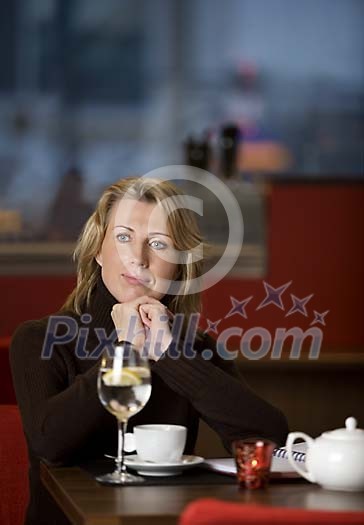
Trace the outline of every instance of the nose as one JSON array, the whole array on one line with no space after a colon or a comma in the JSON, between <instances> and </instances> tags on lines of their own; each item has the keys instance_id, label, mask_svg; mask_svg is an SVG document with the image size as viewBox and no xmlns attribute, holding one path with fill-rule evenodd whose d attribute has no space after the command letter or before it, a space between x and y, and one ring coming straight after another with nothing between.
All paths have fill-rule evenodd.
<instances>
[{"instance_id":1,"label":"nose","mask_svg":"<svg viewBox=\"0 0 364 525\"><path fill-rule=\"evenodd\" d=\"M147 253L144 246L135 246L131 249L130 258L130 263L135 267L147 268L148 266L148 262Z\"/></svg>"}]
</instances>

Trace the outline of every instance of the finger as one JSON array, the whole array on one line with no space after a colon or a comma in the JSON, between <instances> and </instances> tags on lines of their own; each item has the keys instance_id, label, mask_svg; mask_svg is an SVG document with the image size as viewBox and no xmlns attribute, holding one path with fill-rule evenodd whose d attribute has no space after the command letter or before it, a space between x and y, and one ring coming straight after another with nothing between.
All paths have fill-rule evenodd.
<instances>
[{"instance_id":1,"label":"finger","mask_svg":"<svg viewBox=\"0 0 364 525\"><path fill-rule=\"evenodd\" d=\"M169 319L173 321L175 316L169 309L170 308L166 307L166 312L169 318Z\"/></svg>"},{"instance_id":2,"label":"finger","mask_svg":"<svg viewBox=\"0 0 364 525\"><path fill-rule=\"evenodd\" d=\"M146 326L150 327L151 325L151 320L149 317L148 313L143 306L142 304L139 308L140 318L141 316L142 321Z\"/></svg>"},{"instance_id":3,"label":"finger","mask_svg":"<svg viewBox=\"0 0 364 525\"><path fill-rule=\"evenodd\" d=\"M140 315L145 325L151 328L153 323L157 322L159 326L159 324L167 324L169 320L167 309L162 305L141 305L139 309Z\"/></svg>"},{"instance_id":4,"label":"finger","mask_svg":"<svg viewBox=\"0 0 364 525\"><path fill-rule=\"evenodd\" d=\"M114 323L119 323L123 321L129 320L134 317L137 319L140 317L139 310L138 308L133 308L132 306L128 305L126 305L126 303L121 304L119 303L114 305L111 311L111 316Z\"/></svg>"},{"instance_id":5,"label":"finger","mask_svg":"<svg viewBox=\"0 0 364 525\"><path fill-rule=\"evenodd\" d=\"M153 318L151 317L158 314L161 315L168 315L168 313L167 308L161 303L157 303L159 304L143 304L139 306L139 312L143 311L144 312L150 317L148 318Z\"/></svg>"}]
</instances>

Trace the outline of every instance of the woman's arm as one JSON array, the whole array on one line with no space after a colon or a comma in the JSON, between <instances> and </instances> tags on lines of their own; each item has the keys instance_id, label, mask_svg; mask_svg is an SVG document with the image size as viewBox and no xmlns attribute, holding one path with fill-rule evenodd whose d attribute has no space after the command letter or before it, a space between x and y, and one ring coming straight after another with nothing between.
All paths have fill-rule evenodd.
<instances>
[{"instance_id":1,"label":"woman's arm","mask_svg":"<svg viewBox=\"0 0 364 525\"><path fill-rule=\"evenodd\" d=\"M21 412L24 429L31 450L39 457L51 463L66 462L73 453L91 445L89 437L95 432L107 426L108 420L113 418L105 410L98 399L96 386L97 382L98 365L97 361L84 373L77 375L70 354L72 350L65 347L63 352L55 345L51 359L42 359L41 355L46 329L46 320L27 322L20 326L13 337L10 350L10 360L17 401Z\"/></svg>"},{"instance_id":2,"label":"woman's arm","mask_svg":"<svg viewBox=\"0 0 364 525\"><path fill-rule=\"evenodd\" d=\"M153 365L153 371L159 375L174 391L187 398L205 421L219 434L226 448L230 451L232 440L250 437L262 437L273 440L279 446L284 445L288 431L288 425L285 417L281 411L268 403L251 391L240 377L233 361L224 360L216 354L214 341L209 337L205 337L201 349L210 348L214 353L213 360L206 360L198 353L193 359L181 355L177 360L167 354Z\"/></svg>"}]
</instances>

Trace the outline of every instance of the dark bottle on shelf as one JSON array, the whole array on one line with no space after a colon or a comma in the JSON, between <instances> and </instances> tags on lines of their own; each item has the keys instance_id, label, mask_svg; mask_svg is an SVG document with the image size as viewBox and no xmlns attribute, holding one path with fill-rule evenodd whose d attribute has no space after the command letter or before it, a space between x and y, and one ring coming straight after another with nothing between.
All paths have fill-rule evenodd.
<instances>
[{"instance_id":1,"label":"dark bottle on shelf","mask_svg":"<svg viewBox=\"0 0 364 525\"><path fill-rule=\"evenodd\" d=\"M202 169L207 170L209 169L211 153L210 148L209 140L206 134L202 140L197 140L190 136L187 140L184 145L185 153L185 160L187 165L195 167Z\"/></svg>"},{"instance_id":2,"label":"dark bottle on shelf","mask_svg":"<svg viewBox=\"0 0 364 525\"><path fill-rule=\"evenodd\" d=\"M237 164L238 146L241 139L241 131L236 125L230 124L223 127L221 132L220 143L220 171L222 176L226 178L230 178L236 174L237 170Z\"/></svg>"}]
</instances>

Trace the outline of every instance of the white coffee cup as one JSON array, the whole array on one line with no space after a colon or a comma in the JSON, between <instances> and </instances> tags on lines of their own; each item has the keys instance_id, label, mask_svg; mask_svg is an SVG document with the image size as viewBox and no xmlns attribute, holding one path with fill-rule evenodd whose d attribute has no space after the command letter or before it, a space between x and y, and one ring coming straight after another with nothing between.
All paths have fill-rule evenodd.
<instances>
[{"instance_id":1,"label":"white coffee cup","mask_svg":"<svg viewBox=\"0 0 364 525\"><path fill-rule=\"evenodd\" d=\"M187 430L185 426L162 424L148 424L134 427L134 432L135 448L140 459L157 463L168 463L180 461L184 450L187 434Z\"/></svg>"}]
</instances>

